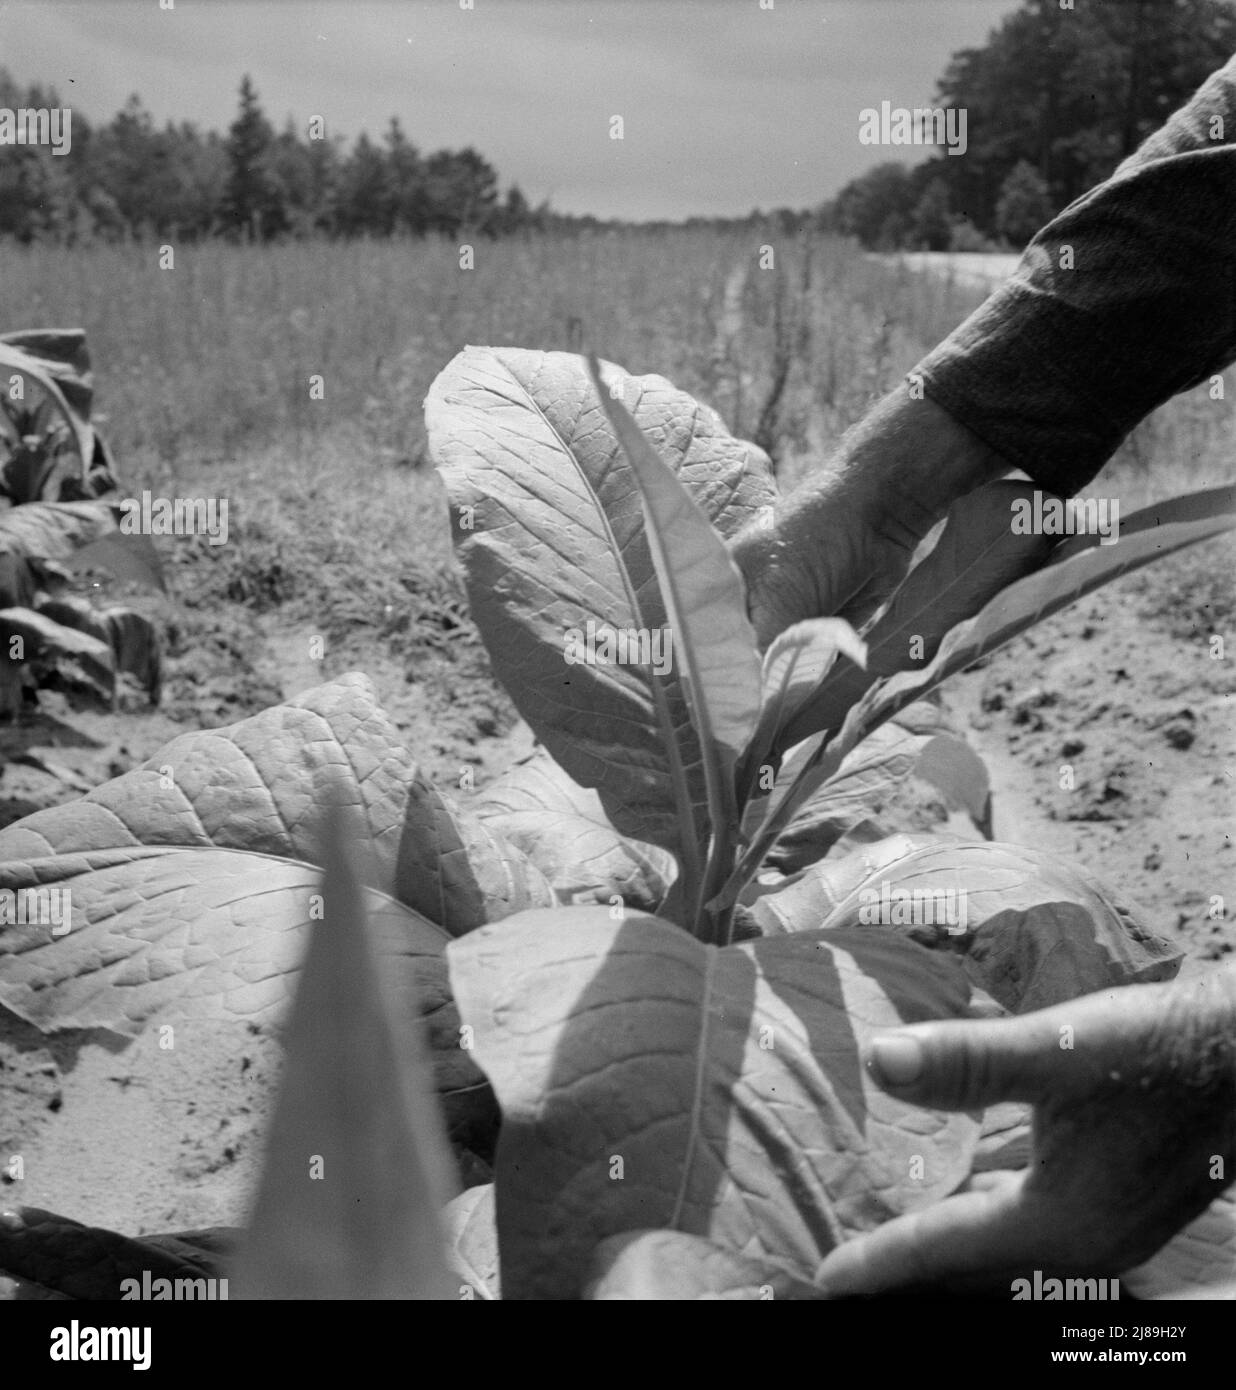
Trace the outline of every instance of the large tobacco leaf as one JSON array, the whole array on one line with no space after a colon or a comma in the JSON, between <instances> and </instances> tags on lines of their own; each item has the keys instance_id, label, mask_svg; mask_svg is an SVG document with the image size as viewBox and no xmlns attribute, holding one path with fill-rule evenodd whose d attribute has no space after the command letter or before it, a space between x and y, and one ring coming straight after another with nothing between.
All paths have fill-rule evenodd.
<instances>
[{"instance_id":1,"label":"large tobacco leaf","mask_svg":"<svg viewBox=\"0 0 1236 1390\"><path fill-rule=\"evenodd\" d=\"M486 922L532 906L548 906L554 901L554 890L540 867L501 834L498 828L458 805L417 776L409 785L407 806L393 890L398 898L456 936Z\"/></svg>"},{"instance_id":2,"label":"large tobacco leaf","mask_svg":"<svg viewBox=\"0 0 1236 1390\"><path fill-rule=\"evenodd\" d=\"M33 660L48 664L63 657L78 665L82 672L102 693L110 695L115 689L115 654L109 642L59 622L44 612L24 607L0 608L0 684L17 679L21 664Z\"/></svg>"},{"instance_id":3,"label":"large tobacco leaf","mask_svg":"<svg viewBox=\"0 0 1236 1390\"><path fill-rule=\"evenodd\" d=\"M58 624L94 638L110 648L114 661L116 677L130 676L143 688L152 706L159 703L162 686L162 643L159 630L150 618L127 606L113 605L105 609L96 609L86 599L72 596L40 602L38 612Z\"/></svg>"},{"instance_id":4,"label":"large tobacco leaf","mask_svg":"<svg viewBox=\"0 0 1236 1390\"><path fill-rule=\"evenodd\" d=\"M849 657L854 670L865 666L866 647L847 621L836 618L816 618L795 623L776 637L764 655L762 666L762 699L758 723L742 758L737 776L740 796L747 798L759 787L782 742L782 734L802 708L816 696L817 691L841 654Z\"/></svg>"},{"instance_id":5,"label":"large tobacco leaf","mask_svg":"<svg viewBox=\"0 0 1236 1390\"><path fill-rule=\"evenodd\" d=\"M14 566L19 564L29 573L32 562L42 560L63 561L107 536L118 535L118 509L109 503L97 501L35 502L0 510L0 553L11 556ZM0 589L0 606L16 606L28 601L21 590L14 587L8 590Z\"/></svg>"},{"instance_id":6,"label":"large tobacco leaf","mask_svg":"<svg viewBox=\"0 0 1236 1390\"><path fill-rule=\"evenodd\" d=\"M6 561L0 572L0 606L28 606L35 591L47 586L49 572L67 578L61 571L102 570L121 580L161 590L166 587L159 557L149 536L122 533L119 528L120 506L102 500L55 502L34 502L0 509L0 556Z\"/></svg>"},{"instance_id":7,"label":"large tobacco leaf","mask_svg":"<svg viewBox=\"0 0 1236 1390\"><path fill-rule=\"evenodd\" d=\"M423 913L448 932L462 932L505 913L553 902L546 880L522 854L424 782L392 723L377 704L370 680L355 672L227 728L183 735L163 747L142 765L67 805L37 812L0 831L0 860L10 872L34 877L51 871L52 860L88 855L111 864L154 857L170 861L183 852L235 851L248 855L315 864L323 803L341 790L360 812L359 826L374 851L367 885Z\"/></svg>"},{"instance_id":8,"label":"large tobacco leaf","mask_svg":"<svg viewBox=\"0 0 1236 1390\"><path fill-rule=\"evenodd\" d=\"M195 1294L166 1281L212 1279L226 1281L210 1297L240 1297L455 1297L455 1280L448 1275L438 1211L453 1183L450 1159L429 1089L423 1049L416 1032L415 1000L390 994L375 965L363 901L337 823L325 847L324 914L314 923L287 1034L287 1052L255 1211L246 1231L230 1229L133 1239L28 1208L0 1219L0 1271L13 1282L0 1295L26 1299L64 1297L114 1300L124 1295L123 1280L136 1280L143 1296L192 1298Z\"/></svg>"},{"instance_id":9,"label":"large tobacco leaf","mask_svg":"<svg viewBox=\"0 0 1236 1390\"><path fill-rule=\"evenodd\" d=\"M929 720L917 712L911 728L900 717L878 726L843 758L834 774L803 801L766 856L765 864L791 875L821 859L859 826L880 824L880 813L894 803L903 784L912 776L936 788L949 810L965 810L985 837L990 834L990 783L986 765L960 735L946 730L941 718ZM748 835L755 836L763 820L794 792L797 777L817 753L818 743L811 738L787 752L768 800L748 804L744 827ZM923 701L918 710L933 709Z\"/></svg>"},{"instance_id":10,"label":"large tobacco leaf","mask_svg":"<svg viewBox=\"0 0 1236 1390\"><path fill-rule=\"evenodd\" d=\"M943 1115L897 1101L874 1086L859 1055L875 1029L929 1018L969 1016L969 988L957 963L889 933L807 933L725 947L706 946L667 922L634 913L617 924L603 908L523 913L463 937L447 948L453 986L479 1062L496 1090L504 1114L495 1177L504 1297L579 1298L586 1282L592 1250L606 1237L652 1228L682 1231L753 1259L772 1260L804 1282L836 1243L953 1191L969 1171L979 1124L967 1115Z\"/></svg>"},{"instance_id":11,"label":"large tobacco leaf","mask_svg":"<svg viewBox=\"0 0 1236 1390\"><path fill-rule=\"evenodd\" d=\"M666 850L622 836L610 823L595 790L580 787L542 747L479 792L471 807L478 819L524 853L546 877L559 901L568 904L586 901L606 902L617 895L630 907L653 912L661 904L676 873L673 858Z\"/></svg>"},{"instance_id":12,"label":"large tobacco leaf","mask_svg":"<svg viewBox=\"0 0 1236 1390\"><path fill-rule=\"evenodd\" d=\"M0 887L13 892L35 887L72 894L72 927L61 936L45 925L6 925L0 932L0 1002L44 1032L101 1027L122 1036L135 1036L152 1023L171 1021L184 1025L227 1021L272 1024L281 1018L295 973L305 931L321 909L316 865L232 850L140 847L6 862L0 867ZM449 934L413 910L370 888L367 905L403 966L435 975ZM438 980L438 1003L446 1003L444 981Z\"/></svg>"},{"instance_id":13,"label":"large tobacco leaf","mask_svg":"<svg viewBox=\"0 0 1236 1390\"><path fill-rule=\"evenodd\" d=\"M844 901L852 895L874 875L919 849L936 844L958 845L960 838L950 835L899 833L880 837L848 852L814 864L780 882L754 885L746 895L762 933L769 937L817 927Z\"/></svg>"},{"instance_id":14,"label":"large tobacco leaf","mask_svg":"<svg viewBox=\"0 0 1236 1390\"><path fill-rule=\"evenodd\" d=\"M89 419L93 393L93 383L84 333L80 330L34 330L0 336L0 370L5 374L6 388L12 376L17 375L36 383L60 418L79 456L82 484L86 483L95 452L95 435Z\"/></svg>"},{"instance_id":15,"label":"large tobacco leaf","mask_svg":"<svg viewBox=\"0 0 1236 1390\"><path fill-rule=\"evenodd\" d=\"M658 457L617 395L617 389L603 381L596 358L589 358L589 370L595 388L640 490L649 545L673 642L673 657L690 712L691 736L667 755L676 815L681 873L675 888L673 910L681 924L703 939L729 939L728 925L706 918L705 903L712 898L730 869L739 815L735 770L754 733L761 712L762 680L756 637L747 613L744 583L718 532L675 475ZM705 792L708 833L706 858L700 863L701 836L686 767L698 750ZM653 677L654 696L659 696L660 677Z\"/></svg>"},{"instance_id":16,"label":"large tobacco leaf","mask_svg":"<svg viewBox=\"0 0 1236 1390\"><path fill-rule=\"evenodd\" d=\"M590 375L641 493L650 548L676 645L676 659L682 663L696 730L736 760L753 734L761 706L761 666L754 632L747 613L743 580L716 528L671 468L659 458L625 406L615 397L613 376L608 384L602 379L596 358L590 359Z\"/></svg>"},{"instance_id":17,"label":"large tobacco leaf","mask_svg":"<svg viewBox=\"0 0 1236 1390\"><path fill-rule=\"evenodd\" d=\"M903 834L838 859L820 862L787 886L760 895L751 906L757 920L767 932L854 930L899 933L927 947L960 955L971 981L1011 1012L1026 1012L1115 986L1174 978L1184 955L1145 929L1122 899L1079 868L1046 851L1016 845ZM906 921L916 893L921 904L964 905L964 924L939 921Z\"/></svg>"},{"instance_id":18,"label":"large tobacco leaf","mask_svg":"<svg viewBox=\"0 0 1236 1390\"><path fill-rule=\"evenodd\" d=\"M707 839L706 795L701 750L692 725L679 660L658 678L648 664L566 662L568 633L629 632L663 635L670 621L653 561L639 485L580 356L509 349L468 348L437 377L425 403L430 447L449 493L453 534L465 575L471 608L497 674L530 725L569 774L583 786L597 788L609 818L620 832L690 857ZM656 376L632 377L611 364L601 364L606 387L620 396L642 434L722 537L730 537L776 500L766 458L757 448L728 435L716 414ZM685 781L694 822L689 834L682 825L675 794Z\"/></svg>"},{"instance_id":19,"label":"large tobacco leaf","mask_svg":"<svg viewBox=\"0 0 1236 1390\"><path fill-rule=\"evenodd\" d=\"M877 729L845 758L835 775L804 803L770 851L766 861L789 875L821 859L845 833L868 817L876 817L895 797L900 786L915 772L919 759L931 740L890 723ZM813 751L809 743L789 753L768 805L775 810L781 796L786 795L801 764ZM758 803L749 808L753 823L764 808Z\"/></svg>"},{"instance_id":20,"label":"large tobacco leaf","mask_svg":"<svg viewBox=\"0 0 1236 1390\"><path fill-rule=\"evenodd\" d=\"M40 389L36 402L24 391L22 401L16 403L6 391L2 405L10 435L10 457L0 472L0 489L15 505L38 501L102 496L116 491L114 463L106 443L90 421L94 393L91 361L83 329L34 329L0 335L0 358L11 381L14 369L26 379L35 381ZM57 422L65 429L58 439ZM38 441L28 446L30 434ZM62 448L61 438L72 447Z\"/></svg>"},{"instance_id":21,"label":"large tobacco leaf","mask_svg":"<svg viewBox=\"0 0 1236 1390\"><path fill-rule=\"evenodd\" d=\"M404 982L428 1020L436 1074L455 1137L472 1142L493 1129L492 1100L459 1040L457 1014L447 986L443 949L451 934L525 906L553 902L550 886L519 852L482 826L479 835L423 781L364 677L351 674L231 727L178 737L143 765L69 804L32 815L0 831L0 889L60 888L71 892L71 930L59 936L36 924L0 928L0 1002L45 1031L100 1027L130 1037L158 1020L202 1026L275 1022L286 1006L308 926L319 913L318 852L322 805L339 797L351 806L356 831L371 849L364 886L384 975L396 989Z\"/></svg>"}]
</instances>

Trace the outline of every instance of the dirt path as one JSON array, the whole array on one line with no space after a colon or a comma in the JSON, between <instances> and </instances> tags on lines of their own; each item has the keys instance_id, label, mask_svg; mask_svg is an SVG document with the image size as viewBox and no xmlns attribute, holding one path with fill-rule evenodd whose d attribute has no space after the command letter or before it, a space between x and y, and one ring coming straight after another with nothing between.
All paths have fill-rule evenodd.
<instances>
[{"instance_id":1,"label":"dirt path","mask_svg":"<svg viewBox=\"0 0 1236 1390\"><path fill-rule=\"evenodd\" d=\"M1236 795L1236 703L1229 661L1211 659L1205 632L1183 643L1123 581L1051 620L948 686L946 700L990 768L995 838L1033 844L1078 861L1134 905L1147 925L1189 952L1189 973L1236 950L1230 905L1236 902Z\"/></svg>"}]
</instances>

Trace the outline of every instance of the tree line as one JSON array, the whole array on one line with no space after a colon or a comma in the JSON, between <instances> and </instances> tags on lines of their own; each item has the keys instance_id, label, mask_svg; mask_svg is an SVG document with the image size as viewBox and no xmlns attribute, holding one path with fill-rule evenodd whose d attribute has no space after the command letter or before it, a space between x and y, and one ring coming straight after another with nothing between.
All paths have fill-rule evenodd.
<instances>
[{"instance_id":1,"label":"tree line","mask_svg":"<svg viewBox=\"0 0 1236 1390\"><path fill-rule=\"evenodd\" d=\"M1048 218L1105 177L1236 51L1236 7L1231 0L1027 0L994 30L984 46L955 52L938 84L935 106L966 111L968 144L962 157L940 151L916 164L883 161L816 208L756 211L745 218L691 218L687 226L733 227L771 224L785 233L816 227L855 237L869 249L986 250L1022 246ZM500 235L526 230L597 230L622 223L556 213L545 202L534 209L514 183L502 191L495 169L473 148L422 153L394 116L378 141L361 134L351 145L312 122L303 131L290 121L276 133L248 76L241 83L237 115L225 135L170 121L159 129L136 95L106 124L93 126L73 112L71 159L37 146L0 145L0 234L23 241L143 238L267 240L307 236ZM22 88L0 67L0 107L13 109L63 106L54 89Z\"/></svg>"},{"instance_id":2,"label":"tree line","mask_svg":"<svg viewBox=\"0 0 1236 1390\"><path fill-rule=\"evenodd\" d=\"M290 121L277 133L264 112L251 79L241 82L238 113L225 136L182 122L158 126L135 94L107 124L93 125L73 111L71 156L62 158L37 145L0 146L0 234L23 242L145 238L196 240L213 236L262 241L285 237L412 234L493 235L539 226L553 216L547 207L532 208L515 184L501 192L497 172L474 148L421 153L394 117L379 142L362 133L351 146L312 121L302 132ZM0 68L0 108L50 108L65 105L54 88L21 87Z\"/></svg>"},{"instance_id":3,"label":"tree line","mask_svg":"<svg viewBox=\"0 0 1236 1390\"><path fill-rule=\"evenodd\" d=\"M533 208L515 183L501 191L496 170L473 147L422 154L393 116L379 141L362 133L349 148L315 118L301 130L290 119L278 133L265 114L250 77L240 83L238 112L225 135L170 121L160 129L135 94L108 123L95 126L73 111L71 158L58 157L42 146L0 145L0 234L26 243L157 238L193 241L216 236L244 242L315 236L490 235L551 229L590 233L630 225L619 220L558 213L545 202ZM816 210L780 208L768 213L756 209L745 218L689 217L686 227L770 226L789 234L817 224ZM0 107L46 109L64 105L55 89L36 84L23 89L0 67ZM638 224L651 235L680 223L658 221Z\"/></svg>"},{"instance_id":4,"label":"tree line","mask_svg":"<svg viewBox=\"0 0 1236 1390\"><path fill-rule=\"evenodd\" d=\"M822 212L826 224L874 249L982 250L1022 246L1047 219L1106 177L1236 52L1236 7L1228 0L1074 0L1028 0L1000 24L983 47L955 52L938 86L935 105L967 112L967 148L963 157L942 150L916 166L888 160L846 185Z\"/></svg>"}]
</instances>

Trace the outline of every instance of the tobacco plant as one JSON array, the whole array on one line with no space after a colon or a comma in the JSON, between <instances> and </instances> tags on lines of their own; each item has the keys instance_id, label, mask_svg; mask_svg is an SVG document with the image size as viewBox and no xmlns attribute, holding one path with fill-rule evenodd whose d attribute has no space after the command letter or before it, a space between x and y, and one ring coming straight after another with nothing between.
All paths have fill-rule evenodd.
<instances>
[{"instance_id":1,"label":"tobacco plant","mask_svg":"<svg viewBox=\"0 0 1236 1390\"><path fill-rule=\"evenodd\" d=\"M148 539L120 534L114 463L106 443L91 420L93 382L84 333L80 330L30 330L0 336L0 561L0 715L18 716L24 689L33 692L52 670L64 668L115 704L117 676L126 673L138 678L152 704L158 702L162 684L159 634L147 616L120 604L101 610L71 591L71 571L93 568L162 588L162 574Z\"/></svg>"},{"instance_id":2,"label":"tobacco plant","mask_svg":"<svg viewBox=\"0 0 1236 1390\"><path fill-rule=\"evenodd\" d=\"M1040 851L971 836L887 834L880 810L915 770L989 831L986 774L927 697L940 682L1103 582L1233 525L1232 488L1173 499L1127 518L1116 545L1015 534L1009 515L1031 485L1005 479L960 499L889 602L858 632L828 617L795 626L759 654L727 541L777 501L766 457L668 382L566 354L469 347L434 382L425 410L472 610L497 675L543 746L488 787L439 791L421 776L363 677L352 674L228 729L184 736L66 812L40 812L0 833L0 887L70 883L75 927L63 938L0 930L0 1002L43 1030L102 1027L133 1037L157 1022L266 1029L283 1016L307 932L313 939L289 1034L289 1056L251 1231L180 1238L176 1258L202 1269L242 1242L237 1286L250 1294L556 1298L819 1296L814 1271L840 1241L955 1192L973 1173L1031 1161L1027 1113L936 1114L876 1089L859 1060L874 1031L901 1022L1026 1011L1110 986L1171 977L1181 960L1089 874ZM0 1268L46 1286L50 1242L90 1248L93 1274L58 1271L59 1287L85 1296L152 1255L150 1246L38 1213L0 1231ZM870 917L871 894L921 900L965 890L965 924ZM444 1253L424 1215L446 1185L442 1128L461 1189L443 1212ZM302 1158L330 1150L336 1186L312 1188ZM348 806L351 830L334 829L322 849L323 807ZM669 661L615 660L630 652L670 651Z\"/></svg>"}]
</instances>

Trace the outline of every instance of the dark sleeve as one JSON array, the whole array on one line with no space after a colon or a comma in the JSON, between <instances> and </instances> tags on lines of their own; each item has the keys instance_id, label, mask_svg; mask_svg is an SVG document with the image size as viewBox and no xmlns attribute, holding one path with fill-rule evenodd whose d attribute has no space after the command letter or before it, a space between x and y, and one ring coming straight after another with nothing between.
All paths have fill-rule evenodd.
<instances>
[{"instance_id":1,"label":"dark sleeve","mask_svg":"<svg viewBox=\"0 0 1236 1390\"><path fill-rule=\"evenodd\" d=\"M918 365L926 394L1002 456L1051 491L1070 496L1090 481L1136 424L1172 395L1200 384L1236 358L1236 57L1106 180L1060 213L1031 241L1012 277Z\"/></svg>"}]
</instances>

